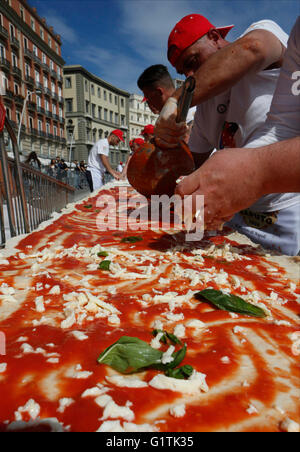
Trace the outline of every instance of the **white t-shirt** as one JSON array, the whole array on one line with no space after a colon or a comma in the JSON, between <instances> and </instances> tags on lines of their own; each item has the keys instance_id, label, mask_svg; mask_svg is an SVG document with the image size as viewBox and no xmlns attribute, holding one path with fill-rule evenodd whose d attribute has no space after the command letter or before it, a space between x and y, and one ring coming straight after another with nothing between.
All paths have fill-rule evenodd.
<instances>
[{"instance_id":1,"label":"white t-shirt","mask_svg":"<svg viewBox=\"0 0 300 452\"><path fill-rule=\"evenodd\" d=\"M252 148L268 145L280 141L295 137L300 135L300 18L299 16L291 33L279 78L266 123L259 129L253 138L246 146ZM292 206L297 198L300 203L300 194L296 195L288 193L283 195L269 195L264 197L255 204L259 209L261 201L268 201L276 208L279 204L281 208ZM279 197L276 200L275 196Z\"/></svg>"},{"instance_id":2,"label":"white t-shirt","mask_svg":"<svg viewBox=\"0 0 300 452\"><path fill-rule=\"evenodd\" d=\"M102 173L100 174L105 174L106 169L101 160L100 155L103 155L108 156L109 154L109 144L107 139L106 138L100 140L94 144L94 145L90 151L88 158L88 164L87 169L90 171L98 171Z\"/></svg>"},{"instance_id":3,"label":"white t-shirt","mask_svg":"<svg viewBox=\"0 0 300 452\"><path fill-rule=\"evenodd\" d=\"M270 69L246 75L230 89L223 93L197 106L193 127L189 143L190 150L195 153L206 153L211 151L215 148L220 149L228 147L244 147L255 135L259 127L265 123L281 68ZM288 36L276 23L270 20L262 20L251 25L242 36L254 30L259 29L271 32L276 36L285 47L287 46ZM277 194L271 199L264 197L259 200L260 204L260 209L267 211L272 211L278 208L278 202L280 197L285 195Z\"/></svg>"}]
</instances>

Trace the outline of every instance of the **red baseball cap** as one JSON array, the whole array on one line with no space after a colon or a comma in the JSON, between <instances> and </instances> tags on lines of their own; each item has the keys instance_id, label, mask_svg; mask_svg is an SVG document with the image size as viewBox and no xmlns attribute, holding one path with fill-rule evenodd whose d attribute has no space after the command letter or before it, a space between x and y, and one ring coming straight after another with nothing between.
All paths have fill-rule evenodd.
<instances>
[{"instance_id":1,"label":"red baseball cap","mask_svg":"<svg viewBox=\"0 0 300 452\"><path fill-rule=\"evenodd\" d=\"M116 129L111 132L111 133L115 135L123 142L124 142L123 133L121 130L117 129Z\"/></svg>"},{"instance_id":2,"label":"red baseball cap","mask_svg":"<svg viewBox=\"0 0 300 452\"><path fill-rule=\"evenodd\" d=\"M135 143L140 146L141 144L142 146L145 142L144 139L140 138L137 138L133 140L134 142Z\"/></svg>"},{"instance_id":3,"label":"red baseball cap","mask_svg":"<svg viewBox=\"0 0 300 452\"><path fill-rule=\"evenodd\" d=\"M141 135L150 134L154 134L154 126L151 124L147 125L146 125L143 130L142 129Z\"/></svg>"},{"instance_id":4,"label":"red baseball cap","mask_svg":"<svg viewBox=\"0 0 300 452\"><path fill-rule=\"evenodd\" d=\"M207 20L204 16L197 14L192 14L182 18L175 26L169 35L168 44L168 58L171 64L175 66L176 62L183 51L194 43L206 34L207 34L210 29L216 29L224 39L227 34L234 26L233 25L222 27L216 27Z\"/></svg>"}]
</instances>

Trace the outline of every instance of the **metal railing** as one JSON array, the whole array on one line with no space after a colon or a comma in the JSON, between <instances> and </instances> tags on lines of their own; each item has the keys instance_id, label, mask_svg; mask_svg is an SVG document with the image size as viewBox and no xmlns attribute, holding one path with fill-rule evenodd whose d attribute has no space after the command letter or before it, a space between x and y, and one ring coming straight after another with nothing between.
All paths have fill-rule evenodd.
<instances>
[{"instance_id":1,"label":"metal railing","mask_svg":"<svg viewBox=\"0 0 300 452\"><path fill-rule=\"evenodd\" d=\"M3 130L0 134L0 248L5 245L7 237L14 237L22 234L31 232L35 229L44 221L48 220L53 212L58 212L73 200L75 188L68 185L38 171L28 165L20 162L17 141L13 130L7 118L5 120L5 126L13 145L14 158L8 158L5 146Z\"/></svg>"}]
</instances>

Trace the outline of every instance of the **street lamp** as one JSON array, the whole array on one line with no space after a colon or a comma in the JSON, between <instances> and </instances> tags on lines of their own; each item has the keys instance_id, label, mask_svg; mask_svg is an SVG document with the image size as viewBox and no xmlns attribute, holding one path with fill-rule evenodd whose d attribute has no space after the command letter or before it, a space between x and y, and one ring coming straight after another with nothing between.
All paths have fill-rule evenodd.
<instances>
[{"instance_id":1,"label":"street lamp","mask_svg":"<svg viewBox=\"0 0 300 452\"><path fill-rule=\"evenodd\" d=\"M25 98L22 111L19 125L18 129L18 133L17 140L18 150L20 147L20 136L23 119L23 118L29 97L34 93L28 90ZM36 95L43 92L40 90L35 90Z\"/></svg>"},{"instance_id":2,"label":"street lamp","mask_svg":"<svg viewBox=\"0 0 300 452\"><path fill-rule=\"evenodd\" d=\"M72 133L71 140L70 139L69 157L69 162L71 165L72 151L74 142L75 130L75 124L74 126L72 120L70 120L68 125L67 128L68 132ZM77 125L84 122L85 124L85 120L84 119L80 119L77 123Z\"/></svg>"}]
</instances>

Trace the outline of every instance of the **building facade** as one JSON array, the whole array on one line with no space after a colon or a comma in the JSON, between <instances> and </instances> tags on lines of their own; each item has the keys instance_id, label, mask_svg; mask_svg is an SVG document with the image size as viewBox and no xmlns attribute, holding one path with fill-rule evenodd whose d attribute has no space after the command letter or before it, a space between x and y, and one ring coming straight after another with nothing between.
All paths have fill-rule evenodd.
<instances>
[{"instance_id":1,"label":"building facade","mask_svg":"<svg viewBox=\"0 0 300 452\"><path fill-rule=\"evenodd\" d=\"M153 114L148 105L147 102L143 102L143 96L137 94L133 94L130 96L129 107L129 121L130 135L130 139L141 137L141 131L143 130L144 126L150 124L154 125L158 117L158 115Z\"/></svg>"},{"instance_id":2,"label":"building facade","mask_svg":"<svg viewBox=\"0 0 300 452\"><path fill-rule=\"evenodd\" d=\"M0 0L0 86L7 115L18 137L19 147L24 157L34 150L40 157L53 158L57 156L66 157L67 153L64 127L63 70L64 61L61 56L61 39L47 23L45 19L39 16L36 9L29 6L26 0ZM12 146L8 137L7 137L7 145Z\"/></svg>"},{"instance_id":3,"label":"building facade","mask_svg":"<svg viewBox=\"0 0 300 452\"><path fill-rule=\"evenodd\" d=\"M116 168L120 161L125 162L127 157L129 140L128 131L129 107L129 93L118 88L110 84L89 72L83 67L79 65L64 66L64 82L65 104L66 130L69 158L70 160L87 161L89 152L93 145L99 140L106 137L115 129L119 129L123 131L125 142L116 147L112 147L110 151L110 162L113 168Z\"/></svg>"}]
</instances>

